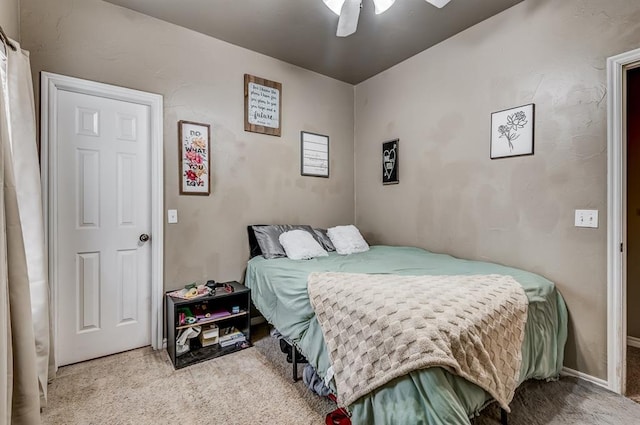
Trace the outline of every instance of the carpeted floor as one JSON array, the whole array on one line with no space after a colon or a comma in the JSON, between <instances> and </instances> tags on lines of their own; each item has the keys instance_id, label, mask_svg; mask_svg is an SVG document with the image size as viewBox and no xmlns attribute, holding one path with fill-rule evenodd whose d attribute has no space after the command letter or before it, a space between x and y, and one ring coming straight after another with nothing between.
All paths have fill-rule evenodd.
<instances>
[{"instance_id":1,"label":"carpeted floor","mask_svg":"<svg viewBox=\"0 0 640 425\"><path fill-rule=\"evenodd\" d=\"M640 348L628 346L627 349L627 389L626 393L627 397L640 404Z\"/></svg>"},{"instance_id":2,"label":"carpeted floor","mask_svg":"<svg viewBox=\"0 0 640 425\"><path fill-rule=\"evenodd\" d=\"M323 418L304 401L286 379L278 374L265 357L253 347L236 353L174 371L166 352L155 352L148 347L61 368L56 379L49 386L49 403L42 413L43 425L83 425L208 424L323 424Z\"/></svg>"},{"instance_id":3,"label":"carpeted floor","mask_svg":"<svg viewBox=\"0 0 640 425\"><path fill-rule=\"evenodd\" d=\"M275 339L265 336L255 342L255 347L223 357L174 371L165 352L154 352L149 347L61 368L56 379L49 387L49 406L42 413L43 424L186 424L209 423L232 424L323 424L325 414L334 408L332 402L309 393L301 381L294 383L291 378L291 366L280 351ZM511 404L512 410L508 420L511 425L628 424L640 423L640 405L596 386L573 378L564 378L557 382L547 383L530 382L523 385ZM474 425L498 425L499 412L496 407L490 406L474 421Z\"/></svg>"}]
</instances>

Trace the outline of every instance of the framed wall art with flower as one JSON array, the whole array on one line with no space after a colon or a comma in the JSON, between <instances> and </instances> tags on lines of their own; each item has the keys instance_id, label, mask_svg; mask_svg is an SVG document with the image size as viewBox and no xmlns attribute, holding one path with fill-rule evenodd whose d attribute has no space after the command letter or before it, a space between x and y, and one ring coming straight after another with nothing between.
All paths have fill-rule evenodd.
<instances>
[{"instance_id":1,"label":"framed wall art with flower","mask_svg":"<svg viewBox=\"0 0 640 425\"><path fill-rule=\"evenodd\" d=\"M533 155L534 151L534 103L525 105L501 111L492 113L491 118L491 140L490 155L491 159L528 155Z\"/></svg>"},{"instance_id":2,"label":"framed wall art with flower","mask_svg":"<svg viewBox=\"0 0 640 425\"><path fill-rule=\"evenodd\" d=\"M187 121L178 121L179 145L180 191L180 195L203 195L208 196L210 193L210 125Z\"/></svg>"}]
</instances>

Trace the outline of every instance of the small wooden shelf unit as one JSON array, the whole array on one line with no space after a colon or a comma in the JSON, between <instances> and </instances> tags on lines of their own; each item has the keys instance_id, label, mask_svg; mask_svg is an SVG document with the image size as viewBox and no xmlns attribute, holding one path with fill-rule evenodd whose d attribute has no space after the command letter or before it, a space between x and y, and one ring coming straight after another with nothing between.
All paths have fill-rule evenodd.
<instances>
[{"instance_id":1,"label":"small wooden shelf unit","mask_svg":"<svg viewBox=\"0 0 640 425\"><path fill-rule=\"evenodd\" d=\"M234 288L234 292L228 292L221 288L217 288L214 294L189 300L172 297L166 294L167 340L167 351L175 369L179 369L189 365L235 352L251 346L250 337L250 289L236 282L227 282ZM189 339L189 351L178 356L177 352L176 343L181 331L194 326L201 326L203 330L214 324L221 328L234 327L244 334L247 343L240 343L222 347L217 343L203 348L198 337ZM179 309L188 308L191 312L200 311L217 312L223 310L231 313L233 307L239 307L240 312L221 317L202 319L192 324L179 324Z\"/></svg>"}]
</instances>

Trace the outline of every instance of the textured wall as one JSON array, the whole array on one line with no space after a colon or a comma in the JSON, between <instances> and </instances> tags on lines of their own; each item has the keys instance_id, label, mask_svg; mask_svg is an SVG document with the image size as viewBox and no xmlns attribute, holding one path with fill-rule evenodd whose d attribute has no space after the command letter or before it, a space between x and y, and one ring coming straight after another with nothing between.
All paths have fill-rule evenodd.
<instances>
[{"instance_id":1,"label":"textured wall","mask_svg":"<svg viewBox=\"0 0 640 425\"><path fill-rule=\"evenodd\" d=\"M20 34L20 0L0 0L0 25L8 36L13 39L19 41Z\"/></svg>"},{"instance_id":2,"label":"textured wall","mask_svg":"<svg viewBox=\"0 0 640 425\"><path fill-rule=\"evenodd\" d=\"M392 244L415 245L465 258L492 261L537 272L556 282L569 307L570 319L565 365L600 378L606 378L606 195L607 191L606 118L606 57L640 47L640 3L636 0L528 0L356 86L356 223L373 242ZM531 102L536 103L535 156L495 160L489 160L490 113ZM400 185L381 186L381 142L395 138L400 138ZM600 211L599 229L579 229L572 226L575 208L594 208Z\"/></svg>"},{"instance_id":3,"label":"textured wall","mask_svg":"<svg viewBox=\"0 0 640 425\"><path fill-rule=\"evenodd\" d=\"M242 278L248 256L245 225L252 223L287 222L326 226L354 222L353 167L353 86L320 75L176 26L98 0L22 0L22 28L23 46L31 52L32 67L38 93L38 73L43 70L162 94L164 98L165 207L179 209L179 224L165 225L165 287L171 290L191 281L212 278L219 280ZM211 196L179 196L177 122L182 119L212 124L213 192ZM282 138L243 132L243 78L244 72L280 82L283 86ZM330 135L331 178L300 177L299 149L301 129Z\"/></svg>"},{"instance_id":4,"label":"textured wall","mask_svg":"<svg viewBox=\"0 0 640 425\"><path fill-rule=\"evenodd\" d=\"M627 84L628 89L627 118L628 125L627 130L628 147L627 151L628 165L627 171L628 179L627 216L627 277L628 335L640 338L640 199L640 67L628 72Z\"/></svg>"}]
</instances>

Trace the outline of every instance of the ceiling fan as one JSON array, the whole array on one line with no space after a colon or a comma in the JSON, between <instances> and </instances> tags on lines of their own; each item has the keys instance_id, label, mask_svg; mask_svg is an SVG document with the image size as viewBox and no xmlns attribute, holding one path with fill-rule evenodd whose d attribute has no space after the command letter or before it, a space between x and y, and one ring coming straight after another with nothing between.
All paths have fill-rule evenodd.
<instances>
[{"instance_id":1,"label":"ceiling fan","mask_svg":"<svg viewBox=\"0 0 640 425\"><path fill-rule=\"evenodd\" d=\"M356 32L361 6L362 8L362 0L323 0L326 6L339 16L337 31L337 37L346 37ZM373 0L376 14L380 14L386 11L396 0ZM425 0L429 3L439 8L443 7L451 0Z\"/></svg>"}]
</instances>

